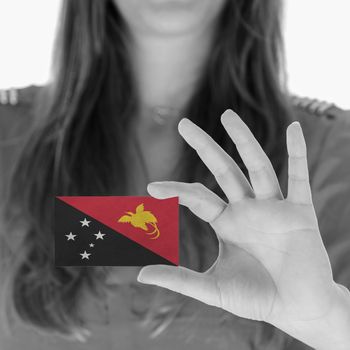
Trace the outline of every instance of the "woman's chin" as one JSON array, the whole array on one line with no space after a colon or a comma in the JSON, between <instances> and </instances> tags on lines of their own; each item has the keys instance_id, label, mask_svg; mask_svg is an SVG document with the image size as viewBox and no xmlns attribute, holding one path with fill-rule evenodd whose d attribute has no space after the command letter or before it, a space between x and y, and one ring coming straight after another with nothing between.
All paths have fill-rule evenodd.
<instances>
[{"instance_id":1,"label":"woman's chin","mask_svg":"<svg viewBox=\"0 0 350 350\"><path fill-rule=\"evenodd\" d=\"M197 18L195 16L193 19L191 13L189 13L178 11L169 12L165 10L159 12L155 17L155 13L151 13L145 20L144 28L151 34L162 36L176 36L194 32L197 27L201 25L196 22Z\"/></svg>"},{"instance_id":2,"label":"woman's chin","mask_svg":"<svg viewBox=\"0 0 350 350\"><path fill-rule=\"evenodd\" d=\"M200 32L205 29L212 23L223 6L225 0L114 0L115 3L121 14L131 28L136 28L138 33L162 36L175 36L193 33L195 30Z\"/></svg>"}]
</instances>

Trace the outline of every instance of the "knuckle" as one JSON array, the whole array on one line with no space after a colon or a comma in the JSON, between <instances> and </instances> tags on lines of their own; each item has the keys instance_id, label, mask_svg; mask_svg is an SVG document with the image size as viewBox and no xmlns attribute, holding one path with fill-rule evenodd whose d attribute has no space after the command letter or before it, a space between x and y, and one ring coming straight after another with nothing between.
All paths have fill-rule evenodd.
<instances>
[{"instance_id":1,"label":"knuckle","mask_svg":"<svg viewBox=\"0 0 350 350\"><path fill-rule=\"evenodd\" d=\"M250 169L248 169L250 174L257 174L263 172L269 172L270 170L266 163L258 162L255 163L248 167Z\"/></svg>"},{"instance_id":2,"label":"knuckle","mask_svg":"<svg viewBox=\"0 0 350 350\"><path fill-rule=\"evenodd\" d=\"M192 182L192 186L194 193L198 196L203 197L203 193L205 193L206 188L202 183L198 182L194 182L193 184Z\"/></svg>"},{"instance_id":3,"label":"knuckle","mask_svg":"<svg viewBox=\"0 0 350 350\"><path fill-rule=\"evenodd\" d=\"M304 176L296 174L289 174L289 181L294 182L308 182L308 180L309 180L307 175L305 174Z\"/></svg>"},{"instance_id":4,"label":"knuckle","mask_svg":"<svg viewBox=\"0 0 350 350\"><path fill-rule=\"evenodd\" d=\"M193 187L197 190L201 190L205 187L204 186L201 182L194 182L192 183Z\"/></svg>"},{"instance_id":5,"label":"knuckle","mask_svg":"<svg viewBox=\"0 0 350 350\"><path fill-rule=\"evenodd\" d=\"M217 168L215 172L215 177L220 179L225 178L230 175L233 174L233 168L232 164L226 164L225 166Z\"/></svg>"},{"instance_id":6,"label":"knuckle","mask_svg":"<svg viewBox=\"0 0 350 350\"><path fill-rule=\"evenodd\" d=\"M208 190L202 183L198 182L194 182L193 184L192 182L193 194L195 195L196 199L193 204L192 207L198 209L200 209L205 201L207 197L207 192Z\"/></svg>"},{"instance_id":7,"label":"knuckle","mask_svg":"<svg viewBox=\"0 0 350 350\"><path fill-rule=\"evenodd\" d=\"M189 276L187 270L183 269L185 268L181 268L179 269L180 275L180 279L183 284L183 287L185 287L189 281Z\"/></svg>"}]
</instances>

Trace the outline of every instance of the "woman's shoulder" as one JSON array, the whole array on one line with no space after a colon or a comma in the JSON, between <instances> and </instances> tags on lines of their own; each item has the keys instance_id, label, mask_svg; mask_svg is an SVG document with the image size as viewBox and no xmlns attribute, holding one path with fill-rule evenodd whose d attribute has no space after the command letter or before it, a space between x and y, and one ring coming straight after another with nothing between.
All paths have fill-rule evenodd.
<instances>
[{"instance_id":1,"label":"woman's shoulder","mask_svg":"<svg viewBox=\"0 0 350 350\"><path fill-rule=\"evenodd\" d=\"M44 90L44 86L32 85L22 88L0 89L0 140L4 141L15 135L17 131L25 130L31 122L34 112L34 108L41 92Z\"/></svg>"},{"instance_id":2,"label":"woman's shoulder","mask_svg":"<svg viewBox=\"0 0 350 350\"><path fill-rule=\"evenodd\" d=\"M335 130L345 128L346 131L350 126L350 110L345 110L333 103L316 99L293 96L292 101L295 113L295 117L302 125L306 133L310 132L314 135L321 133L327 134Z\"/></svg>"},{"instance_id":3,"label":"woman's shoulder","mask_svg":"<svg viewBox=\"0 0 350 350\"><path fill-rule=\"evenodd\" d=\"M296 118L304 127L308 132L310 128L314 131L318 131L318 130L326 132L333 128L342 127L348 128L350 125L350 110L345 110L331 102L303 97L293 96L292 99L292 104L294 108Z\"/></svg>"},{"instance_id":4,"label":"woman's shoulder","mask_svg":"<svg viewBox=\"0 0 350 350\"><path fill-rule=\"evenodd\" d=\"M294 110L294 118L299 121L302 126L308 149L308 157L310 163L319 162L323 158L332 157L335 152L342 155L350 160L350 112L339 107L336 104L315 99L303 98L294 96L292 99Z\"/></svg>"},{"instance_id":5,"label":"woman's shoulder","mask_svg":"<svg viewBox=\"0 0 350 350\"><path fill-rule=\"evenodd\" d=\"M305 114L312 115L315 117L324 118L332 120L342 120L349 123L350 114L350 110L345 110L341 108L334 103L318 99L293 95L291 97L291 101L295 108L301 111Z\"/></svg>"}]
</instances>

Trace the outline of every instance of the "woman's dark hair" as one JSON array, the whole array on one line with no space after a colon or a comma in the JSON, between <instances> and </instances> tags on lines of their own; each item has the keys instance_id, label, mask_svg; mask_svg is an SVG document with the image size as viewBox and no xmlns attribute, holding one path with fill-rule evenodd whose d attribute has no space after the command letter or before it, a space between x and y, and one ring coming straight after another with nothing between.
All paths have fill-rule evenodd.
<instances>
[{"instance_id":1,"label":"woman's dark hair","mask_svg":"<svg viewBox=\"0 0 350 350\"><path fill-rule=\"evenodd\" d=\"M138 101L127 49L129 32L112 0L64 0L53 63L53 79L46 87L32 125L26 136L8 187L4 216L11 230L21 226L22 239L14 254L8 281L8 313L13 312L23 321L45 331L67 335L84 324L79 310L83 292L103 293L103 283L108 273L108 268L94 267L55 267L53 259L53 199L55 195L125 195L132 186L128 181L126 157L127 153L128 129L137 113ZM280 22L281 2L277 0L227 0L218 21L216 35L197 87L186 108L186 115L210 134L241 164L233 145L219 122L219 116L228 108L235 110L253 131L279 174L283 166L285 129L292 115L283 80L283 55ZM208 226L182 209L181 250L180 264L201 271L208 262L205 257L206 249L217 242ZM157 289L155 306L140 316L150 320L161 320L153 334L157 334L169 324L169 318L175 317L187 299L170 291ZM211 175L193 151L188 146L181 159L181 181L200 182L222 195ZM251 344L278 338L277 332L259 323L258 328L265 331L256 332L258 339L250 339ZM160 317L158 303L165 299L165 295L173 297L176 312L168 312ZM245 322L223 311L221 322L231 322L229 329L236 322Z\"/></svg>"}]
</instances>

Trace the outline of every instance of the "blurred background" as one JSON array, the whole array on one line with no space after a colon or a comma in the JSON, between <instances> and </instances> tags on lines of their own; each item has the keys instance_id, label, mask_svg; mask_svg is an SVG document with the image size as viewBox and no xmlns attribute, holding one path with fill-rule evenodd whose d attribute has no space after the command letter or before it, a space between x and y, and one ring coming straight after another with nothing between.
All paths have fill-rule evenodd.
<instances>
[{"instance_id":1,"label":"blurred background","mask_svg":"<svg viewBox=\"0 0 350 350\"><path fill-rule=\"evenodd\" d=\"M295 94L333 102L345 109L350 109L350 10L350 0L284 0L285 4L284 26L289 90ZM50 64L57 19L61 0L0 0L0 89L13 87L18 88L33 84L38 85L44 84L50 78Z\"/></svg>"}]
</instances>

